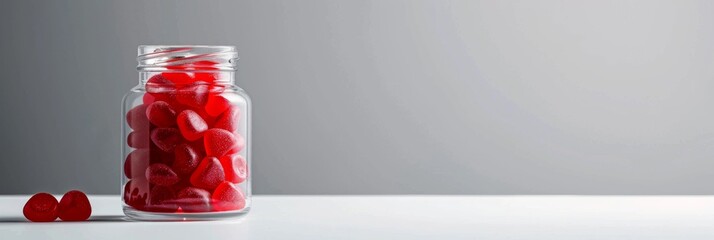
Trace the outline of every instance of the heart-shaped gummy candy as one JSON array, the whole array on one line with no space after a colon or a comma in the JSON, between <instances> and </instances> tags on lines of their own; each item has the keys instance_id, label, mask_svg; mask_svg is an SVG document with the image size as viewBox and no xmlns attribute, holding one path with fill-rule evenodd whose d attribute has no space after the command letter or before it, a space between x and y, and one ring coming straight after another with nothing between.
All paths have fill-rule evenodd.
<instances>
[{"instance_id":1,"label":"heart-shaped gummy candy","mask_svg":"<svg viewBox=\"0 0 714 240\"><path fill-rule=\"evenodd\" d=\"M90 216L92 211L90 202L86 195L82 192L77 190L72 190L64 194L64 195L59 202L58 206L59 218L65 221L82 221L87 220Z\"/></svg>"},{"instance_id":2,"label":"heart-shaped gummy candy","mask_svg":"<svg viewBox=\"0 0 714 240\"><path fill-rule=\"evenodd\" d=\"M186 187L178 192L176 198L173 202L179 205L183 211L188 212L205 212L210 211L210 207L211 193L206 190L194 187Z\"/></svg>"},{"instance_id":3,"label":"heart-shaped gummy candy","mask_svg":"<svg viewBox=\"0 0 714 240\"><path fill-rule=\"evenodd\" d=\"M124 173L127 178L140 177L144 177L145 171L149 164L149 153L148 149L137 149L128 154L125 160L124 167Z\"/></svg>"},{"instance_id":4,"label":"heart-shaped gummy candy","mask_svg":"<svg viewBox=\"0 0 714 240\"><path fill-rule=\"evenodd\" d=\"M143 103L147 104L154 101L163 101L171 103L175 102L175 91L176 89L175 84L164 77L160 74L156 74L150 78L147 82L145 86L147 92L153 97L153 101L148 102L146 101ZM144 98L145 101L148 98Z\"/></svg>"},{"instance_id":5,"label":"heart-shaped gummy candy","mask_svg":"<svg viewBox=\"0 0 714 240\"><path fill-rule=\"evenodd\" d=\"M210 94L207 99L205 109L208 114L215 117L218 116L230 107L230 101L229 101L224 97L220 95L216 94Z\"/></svg>"},{"instance_id":6,"label":"heart-shaped gummy candy","mask_svg":"<svg viewBox=\"0 0 714 240\"><path fill-rule=\"evenodd\" d=\"M192 185L203 189L212 190L222 182L225 180L225 175L224 170L220 162L217 158L213 157L205 157L190 177L190 181Z\"/></svg>"},{"instance_id":7,"label":"heart-shaped gummy candy","mask_svg":"<svg viewBox=\"0 0 714 240\"><path fill-rule=\"evenodd\" d=\"M214 211L222 211L239 210L245 207L245 197L243 192L235 185L231 183L226 181L217 186L212 195L213 202L212 207Z\"/></svg>"},{"instance_id":8,"label":"heart-shaped gummy candy","mask_svg":"<svg viewBox=\"0 0 714 240\"><path fill-rule=\"evenodd\" d=\"M58 202L56 198L52 195L48 193L37 193L31 197L23 207L23 215L29 220L33 222L50 222L55 220L58 216Z\"/></svg>"},{"instance_id":9,"label":"heart-shaped gummy candy","mask_svg":"<svg viewBox=\"0 0 714 240\"><path fill-rule=\"evenodd\" d=\"M176 125L176 112L169 103L162 101L155 101L147 106L146 115L150 122L155 125L159 127L170 127Z\"/></svg>"},{"instance_id":10,"label":"heart-shaped gummy candy","mask_svg":"<svg viewBox=\"0 0 714 240\"><path fill-rule=\"evenodd\" d=\"M192 110L184 110L178 115L177 119L178 127L183 137L190 141L195 141L202 137L203 133L208 129L208 125L204 120L199 114Z\"/></svg>"},{"instance_id":11,"label":"heart-shaped gummy candy","mask_svg":"<svg viewBox=\"0 0 714 240\"><path fill-rule=\"evenodd\" d=\"M184 176L191 174L195 170L199 164L202 158L201 153L195 149L192 145L186 144L181 144L176 147L174 151L175 158L171 168L178 174Z\"/></svg>"},{"instance_id":12,"label":"heart-shaped gummy candy","mask_svg":"<svg viewBox=\"0 0 714 240\"><path fill-rule=\"evenodd\" d=\"M216 128L224 129L230 132L235 132L238 130L240 121L240 110L238 107L232 106L220 115L217 119L214 126Z\"/></svg>"},{"instance_id":13,"label":"heart-shaped gummy candy","mask_svg":"<svg viewBox=\"0 0 714 240\"><path fill-rule=\"evenodd\" d=\"M182 139L181 135L179 130L175 128L157 128L151 131L151 139L154 144L160 149L165 152L172 152L177 145L181 143Z\"/></svg>"},{"instance_id":14,"label":"heart-shaped gummy candy","mask_svg":"<svg viewBox=\"0 0 714 240\"><path fill-rule=\"evenodd\" d=\"M136 131L148 131L150 126L148 118L146 117L146 113L147 105L143 104L135 107L128 111L126 115L126 121L130 128Z\"/></svg>"},{"instance_id":15,"label":"heart-shaped gummy candy","mask_svg":"<svg viewBox=\"0 0 714 240\"><path fill-rule=\"evenodd\" d=\"M162 163L154 163L149 166L146 171L146 178L150 183L161 186L170 186L175 184L181 180L176 173L168 166Z\"/></svg>"},{"instance_id":16,"label":"heart-shaped gummy candy","mask_svg":"<svg viewBox=\"0 0 714 240\"><path fill-rule=\"evenodd\" d=\"M230 151L235 148L243 148L244 142L241 137L240 139L230 132L226 130L217 128L213 128L208 130L204 133L204 144L206 152L208 156L220 157L224 155Z\"/></svg>"},{"instance_id":17,"label":"heart-shaped gummy candy","mask_svg":"<svg viewBox=\"0 0 714 240\"><path fill-rule=\"evenodd\" d=\"M144 148L148 148L149 146L150 139L148 130L139 130L131 132L130 132L127 137L127 145L133 148L138 148L136 149Z\"/></svg>"},{"instance_id":18,"label":"heart-shaped gummy candy","mask_svg":"<svg viewBox=\"0 0 714 240\"><path fill-rule=\"evenodd\" d=\"M244 157L238 154L230 154L220 158L219 161L220 161L225 173L226 180L237 184L243 182L247 177L247 165L246 161Z\"/></svg>"},{"instance_id":19,"label":"heart-shaped gummy candy","mask_svg":"<svg viewBox=\"0 0 714 240\"><path fill-rule=\"evenodd\" d=\"M203 108L207 101L209 89L209 86L202 82L180 88L176 92L176 100L180 103L189 106L199 108Z\"/></svg>"}]
</instances>

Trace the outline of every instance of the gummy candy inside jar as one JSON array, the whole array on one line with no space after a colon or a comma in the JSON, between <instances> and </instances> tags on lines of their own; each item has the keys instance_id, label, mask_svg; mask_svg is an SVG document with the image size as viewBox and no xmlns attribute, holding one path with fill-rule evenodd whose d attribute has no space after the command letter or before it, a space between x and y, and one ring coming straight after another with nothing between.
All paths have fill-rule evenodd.
<instances>
[{"instance_id":1,"label":"gummy candy inside jar","mask_svg":"<svg viewBox=\"0 0 714 240\"><path fill-rule=\"evenodd\" d=\"M238 57L234 46L139 46L139 84L126 95L123 102L123 147L122 196L124 213L131 218L141 220L211 220L236 217L246 214L250 207L250 101L246 93L235 84L235 73Z\"/></svg>"}]
</instances>

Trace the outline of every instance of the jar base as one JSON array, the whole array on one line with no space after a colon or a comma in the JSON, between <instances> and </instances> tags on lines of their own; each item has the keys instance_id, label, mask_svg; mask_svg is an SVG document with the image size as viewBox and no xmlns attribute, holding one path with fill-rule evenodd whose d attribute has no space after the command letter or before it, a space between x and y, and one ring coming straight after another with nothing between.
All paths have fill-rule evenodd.
<instances>
[{"instance_id":1,"label":"jar base","mask_svg":"<svg viewBox=\"0 0 714 240\"><path fill-rule=\"evenodd\" d=\"M133 207L124 205L123 210L124 214L131 220L142 221L205 221L228 220L234 221L243 219L249 211L251 207L247 207L239 211L214 212L198 213L162 213L142 211L133 208Z\"/></svg>"}]
</instances>

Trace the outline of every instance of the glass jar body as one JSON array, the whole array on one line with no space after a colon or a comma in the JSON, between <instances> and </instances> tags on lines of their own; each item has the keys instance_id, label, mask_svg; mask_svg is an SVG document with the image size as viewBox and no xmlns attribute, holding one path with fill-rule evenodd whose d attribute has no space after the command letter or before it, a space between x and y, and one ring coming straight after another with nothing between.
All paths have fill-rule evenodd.
<instances>
[{"instance_id":1,"label":"glass jar body","mask_svg":"<svg viewBox=\"0 0 714 240\"><path fill-rule=\"evenodd\" d=\"M124 213L131 218L141 220L213 220L241 216L249 211L251 203L250 158L250 101L246 93L234 84L234 72L207 71L191 72L173 69L164 71L141 72L140 84L132 89L124 98L123 106L122 173L122 198Z\"/></svg>"}]
</instances>

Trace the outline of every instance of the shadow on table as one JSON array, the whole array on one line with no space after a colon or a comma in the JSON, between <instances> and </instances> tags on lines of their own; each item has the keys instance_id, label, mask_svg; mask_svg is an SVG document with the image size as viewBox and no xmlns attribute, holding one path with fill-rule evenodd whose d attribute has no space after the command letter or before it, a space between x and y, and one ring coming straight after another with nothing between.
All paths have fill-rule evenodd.
<instances>
[{"instance_id":1,"label":"shadow on table","mask_svg":"<svg viewBox=\"0 0 714 240\"><path fill-rule=\"evenodd\" d=\"M125 215L101 215L99 216L91 216L88 222L130 222ZM13 223L30 222L30 221L23 217L0 217L0 223ZM57 222L62 222L58 218Z\"/></svg>"}]
</instances>

